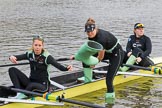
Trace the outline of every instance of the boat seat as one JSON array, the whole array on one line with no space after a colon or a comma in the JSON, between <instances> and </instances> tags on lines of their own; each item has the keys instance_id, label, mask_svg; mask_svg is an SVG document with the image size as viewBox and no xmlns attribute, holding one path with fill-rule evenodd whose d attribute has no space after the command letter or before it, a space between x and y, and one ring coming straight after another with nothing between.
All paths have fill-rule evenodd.
<instances>
[{"instance_id":1,"label":"boat seat","mask_svg":"<svg viewBox=\"0 0 162 108\"><path fill-rule=\"evenodd\" d=\"M63 90L64 90L68 87L65 87L65 86L58 83L54 81L50 80L51 85L55 86Z\"/></svg>"}]
</instances>

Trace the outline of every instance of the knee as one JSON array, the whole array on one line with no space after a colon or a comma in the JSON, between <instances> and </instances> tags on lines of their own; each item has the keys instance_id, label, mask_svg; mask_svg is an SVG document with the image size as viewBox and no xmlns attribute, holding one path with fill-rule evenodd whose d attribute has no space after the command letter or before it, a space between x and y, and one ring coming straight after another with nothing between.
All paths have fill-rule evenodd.
<instances>
[{"instance_id":1,"label":"knee","mask_svg":"<svg viewBox=\"0 0 162 108\"><path fill-rule=\"evenodd\" d=\"M35 88L34 87L32 84L28 84L26 88L25 89L29 91L31 91Z\"/></svg>"},{"instance_id":2,"label":"knee","mask_svg":"<svg viewBox=\"0 0 162 108\"><path fill-rule=\"evenodd\" d=\"M13 67L12 67L8 69L9 74L13 73L16 69L17 71L17 68Z\"/></svg>"}]
</instances>

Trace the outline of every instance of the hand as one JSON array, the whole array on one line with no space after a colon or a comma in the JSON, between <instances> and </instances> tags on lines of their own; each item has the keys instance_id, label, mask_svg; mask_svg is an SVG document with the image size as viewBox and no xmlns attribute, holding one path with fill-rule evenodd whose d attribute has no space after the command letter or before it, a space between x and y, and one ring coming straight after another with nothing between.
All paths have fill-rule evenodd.
<instances>
[{"instance_id":1,"label":"hand","mask_svg":"<svg viewBox=\"0 0 162 108\"><path fill-rule=\"evenodd\" d=\"M76 58L73 56L74 55L70 56L70 60L74 60Z\"/></svg>"},{"instance_id":2,"label":"hand","mask_svg":"<svg viewBox=\"0 0 162 108\"><path fill-rule=\"evenodd\" d=\"M68 65L67 67L68 71L72 71L73 70L72 67L73 69L72 65Z\"/></svg>"},{"instance_id":3,"label":"hand","mask_svg":"<svg viewBox=\"0 0 162 108\"><path fill-rule=\"evenodd\" d=\"M17 63L17 58L14 56L10 56L9 59L11 62L17 64L18 62Z\"/></svg>"},{"instance_id":4,"label":"hand","mask_svg":"<svg viewBox=\"0 0 162 108\"><path fill-rule=\"evenodd\" d=\"M131 56L132 52L128 52L127 55L129 58Z\"/></svg>"},{"instance_id":5,"label":"hand","mask_svg":"<svg viewBox=\"0 0 162 108\"><path fill-rule=\"evenodd\" d=\"M137 57L136 60L139 64L142 60L142 58L141 57Z\"/></svg>"}]
</instances>

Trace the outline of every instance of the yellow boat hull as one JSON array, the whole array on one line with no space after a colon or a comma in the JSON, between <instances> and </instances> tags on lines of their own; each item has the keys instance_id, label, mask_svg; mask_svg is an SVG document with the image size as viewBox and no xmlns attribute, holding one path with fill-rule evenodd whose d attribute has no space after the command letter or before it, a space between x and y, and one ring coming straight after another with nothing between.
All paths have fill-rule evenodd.
<instances>
[{"instance_id":1,"label":"yellow boat hull","mask_svg":"<svg viewBox=\"0 0 162 108\"><path fill-rule=\"evenodd\" d=\"M67 88L67 89L63 91L64 90L53 92L55 93L51 93L55 96L59 96L63 94L64 93L65 98L70 98L81 95L95 91L105 88L106 88L106 83L104 78L99 80L98 80L91 83L78 85L71 88ZM114 85L119 85L117 84L125 83L129 81L135 80L143 77L144 76L139 76L123 75L117 75L114 80ZM40 108L44 106L42 105L31 104L19 103L11 103L6 105L0 106L2 108ZM140 73L150 74L154 74L154 73L149 71L143 70L139 70ZM155 63L160 63L159 59L160 60L162 61L162 57L158 58L154 58ZM46 100L40 97L36 97L36 100L39 100L46 101ZM162 64L159 64L159 66L162 66ZM155 61L157 60L158 62Z\"/></svg>"}]
</instances>

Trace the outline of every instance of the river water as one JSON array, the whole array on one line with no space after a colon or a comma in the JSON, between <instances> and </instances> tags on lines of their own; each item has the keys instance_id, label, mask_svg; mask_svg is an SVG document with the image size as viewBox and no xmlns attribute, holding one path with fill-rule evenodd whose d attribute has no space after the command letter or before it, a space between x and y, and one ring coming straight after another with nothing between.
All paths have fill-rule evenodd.
<instances>
[{"instance_id":1,"label":"river water","mask_svg":"<svg viewBox=\"0 0 162 108\"><path fill-rule=\"evenodd\" d=\"M42 35L45 40L45 46L48 50L55 58L68 57L74 54L77 50L87 39L86 35L84 32L84 25L87 19L90 17L94 18L98 27L107 30L111 32L118 38L119 38L124 49L125 49L126 44L128 36L133 33L133 25L138 22L144 23L145 27L145 34L151 38L152 42L153 48L151 56L161 56L162 50L161 51L162 42L161 44L162 24L161 20L162 18L162 0L0 0L0 61L0 65L6 64L10 64L8 57L11 55L24 53L28 49L31 47L32 39L32 35L37 34ZM7 73L8 67L1 67L0 77L1 81L1 84L7 85L11 84L10 80ZM124 104L123 102L124 107L132 107L128 105L124 105L129 101L126 97L122 96L118 104L118 105L122 103L123 99L127 101ZM28 66L19 66L19 68L28 74ZM63 64L67 64L80 65L80 62L74 61L69 63L67 60L67 62L63 62ZM157 89L149 89L154 93L159 92L161 93L162 88ZM121 87L125 93L127 89L134 91L139 88L134 87L125 89ZM161 102L157 102L161 100L162 96L157 95L161 97L155 99L157 106ZM140 100L136 100L131 104L133 108L133 103L145 103ZM148 79L150 80L156 84L156 79ZM147 94L151 97L153 94ZM162 79L158 79L159 83ZM160 83L158 87L162 86ZM138 92L143 92L143 88L142 90ZM129 92L131 97L132 93ZM146 81L146 87L148 82ZM151 99L149 102L152 103ZM52 70L56 70L55 68ZM149 107L152 108L152 106Z\"/></svg>"}]
</instances>

